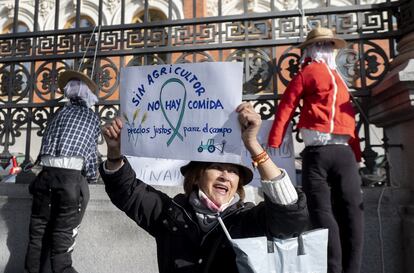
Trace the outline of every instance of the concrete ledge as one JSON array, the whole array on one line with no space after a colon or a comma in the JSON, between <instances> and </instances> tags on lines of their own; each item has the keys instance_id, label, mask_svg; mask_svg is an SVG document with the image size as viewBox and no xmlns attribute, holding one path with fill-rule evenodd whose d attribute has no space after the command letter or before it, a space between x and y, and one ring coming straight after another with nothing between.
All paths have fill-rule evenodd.
<instances>
[{"instance_id":1,"label":"concrete ledge","mask_svg":"<svg viewBox=\"0 0 414 273\"><path fill-rule=\"evenodd\" d=\"M155 245L154 239L141 229L111 203L104 190L103 185L90 185L91 198L79 234L73 256L75 268L81 273L130 273L134 272L147 273L158 272ZM365 219L365 245L362 270L363 273L376 273L381 272L383 263L386 273L403 273L403 258L404 239L402 233L401 211L404 206L409 203L410 191L401 189L364 188ZM9 273L18 273L23 272L23 265L28 236L28 228L31 204L31 197L27 191L27 185L21 184L0 184L0 272ZM182 191L181 187L158 187L171 196ZM260 201L262 199L255 189L248 189L247 194L252 201L252 197ZM381 248L384 255L384 261L381 260ZM46 269L43 273L51 272Z\"/></svg>"},{"instance_id":2,"label":"concrete ledge","mask_svg":"<svg viewBox=\"0 0 414 273\"><path fill-rule=\"evenodd\" d=\"M155 240L140 228L113 205L106 194L102 185L90 185L91 198L77 239L73 257L75 268L80 272L96 273L133 272L153 273L158 271L156 257ZM26 250L28 238L28 229L31 205L31 198L27 190L27 185L11 184L2 184L0 188L0 272L9 273L18 273L23 272L24 257ZM45 269L43 273L50 272L50 269Z\"/></svg>"}]
</instances>

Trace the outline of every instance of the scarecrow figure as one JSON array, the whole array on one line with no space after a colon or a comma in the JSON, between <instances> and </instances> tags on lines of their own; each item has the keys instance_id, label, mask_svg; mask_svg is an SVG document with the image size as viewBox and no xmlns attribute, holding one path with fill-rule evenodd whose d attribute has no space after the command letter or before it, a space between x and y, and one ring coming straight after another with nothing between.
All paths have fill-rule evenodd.
<instances>
[{"instance_id":1,"label":"scarecrow figure","mask_svg":"<svg viewBox=\"0 0 414 273\"><path fill-rule=\"evenodd\" d=\"M43 136L38 161L42 167L41 171L28 188L33 197L32 210L30 220L29 243L26 256L25 269L31 273L38 273L42 268L44 261L44 255L49 249L52 271L56 273L69 273L77 272L72 266L71 254L75 245L75 239L89 199L88 182L95 182L97 178L98 156L97 148L98 138L100 134L100 119L91 108L98 100L94 93L98 90L98 86L84 74L73 70L68 70L59 75L58 85L70 101L55 116L48 125Z\"/></svg>"},{"instance_id":2,"label":"scarecrow figure","mask_svg":"<svg viewBox=\"0 0 414 273\"><path fill-rule=\"evenodd\" d=\"M291 80L281 99L268 139L269 147L280 147L287 127L293 115L301 100L303 104L298 124L305 146L303 153L302 176L302 187L307 196L309 210L313 228L329 228L328 256L328 273L358 273L360 269L363 241L363 213L361 189L361 180L359 175L357 162L360 158L359 143L356 138L355 131L355 116L347 86L336 69L334 50L345 47L346 43L343 39L336 38L330 29L318 27L310 31L305 41L299 47L304 50L301 62L301 71Z\"/></svg>"}]
</instances>

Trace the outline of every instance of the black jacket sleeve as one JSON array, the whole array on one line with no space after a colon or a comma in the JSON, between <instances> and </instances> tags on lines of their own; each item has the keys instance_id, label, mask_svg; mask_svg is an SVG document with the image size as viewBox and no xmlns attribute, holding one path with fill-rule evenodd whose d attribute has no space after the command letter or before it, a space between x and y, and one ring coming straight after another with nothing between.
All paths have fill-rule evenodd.
<instances>
[{"instance_id":1,"label":"black jacket sleeve","mask_svg":"<svg viewBox=\"0 0 414 273\"><path fill-rule=\"evenodd\" d=\"M281 205L273 203L265 196L266 210L266 215L267 223L266 223L268 234L271 236L281 238L296 236L307 229L309 224L309 216L307 207L306 196L301 190L297 189L298 195L298 200L295 204L287 205Z\"/></svg>"},{"instance_id":2,"label":"black jacket sleeve","mask_svg":"<svg viewBox=\"0 0 414 273\"><path fill-rule=\"evenodd\" d=\"M163 193L146 184L137 178L135 173L128 161L124 158L124 165L116 172L112 174L107 174L103 169L103 165L105 162L101 164L99 170L105 185L105 189L112 203L125 213L141 227L154 236L157 230L157 226L165 205L171 202L171 198Z\"/></svg>"},{"instance_id":3,"label":"black jacket sleeve","mask_svg":"<svg viewBox=\"0 0 414 273\"><path fill-rule=\"evenodd\" d=\"M309 216L307 207L305 194L301 190L297 189L298 195L298 200L295 204L287 205L281 205L273 203L264 195L264 201L255 206L248 203L247 204L246 210L242 211L241 217L242 221L241 226L243 229L241 237L250 237L261 236L264 234L269 237L286 238L296 236L307 229L309 225Z\"/></svg>"}]
</instances>

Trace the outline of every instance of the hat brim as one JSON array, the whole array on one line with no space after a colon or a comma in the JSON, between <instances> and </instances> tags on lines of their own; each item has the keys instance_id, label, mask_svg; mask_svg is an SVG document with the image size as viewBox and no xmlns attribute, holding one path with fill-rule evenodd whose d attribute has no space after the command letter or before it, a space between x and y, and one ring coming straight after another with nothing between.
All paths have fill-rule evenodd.
<instances>
[{"instance_id":1,"label":"hat brim","mask_svg":"<svg viewBox=\"0 0 414 273\"><path fill-rule=\"evenodd\" d=\"M334 46L334 48L338 49L346 47L347 44L345 40L339 38L335 38L330 36L319 36L312 39L307 40L304 42L298 45L299 46L297 47L302 49L309 45L313 43L320 42L332 42Z\"/></svg>"},{"instance_id":2,"label":"hat brim","mask_svg":"<svg viewBox=\"0 0 414 273\"><path fill-rule=\"evenodd\" d=\"M67 70L59 74L58 81L58 86L63 92L63 90L68 82L68 81L73 80L78 80L82 81L87 84L90 90L94 93L98 90L98 88L97 84L93 81L86 75L83 73L73 70Z\"/></svg>"},{"instance_id":3,"label":"hat brim","mask_svg":"<svg viewBox=\"0 0 414 273\"><path fill-rule=\"evenodd\" d=\"M253 173L251 169L248 167L241 164L231 163L229 163L221 162L227 164L232 164L238 166L242 172L244 184L242 185L246 185L248 184L252 181L253 177ZM189 163L185 165L180 168L180 171L183 176L190 170L196 166L200 164L207 164L211 162L192 161L189 162Z\"/></svg>"}]
</instances>

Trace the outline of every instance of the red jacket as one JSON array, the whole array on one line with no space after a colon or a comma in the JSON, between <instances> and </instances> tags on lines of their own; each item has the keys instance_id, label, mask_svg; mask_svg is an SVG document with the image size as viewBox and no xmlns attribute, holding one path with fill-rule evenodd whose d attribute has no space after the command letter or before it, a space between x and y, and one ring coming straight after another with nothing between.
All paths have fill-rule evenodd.
<instances>
[{"instance_id":1,"label":"red jacket","mask_svg":"<svg viewBox=\"0 0 414 273\"><path fill-rule=\"evenodd\" d=\"M268 145L272 147L279 147L281 144L288 125L293 116L295 110L302 98L303 100L303 106L300 113L298 128L305 128L322 132L345 135L349 135L351 139L355 138L355 115L346 84L336 70L331 69L323 62L319 62L313 61L303 66L301 71L292 79L284 93L278 107L268 140Z\"/></svg>"}]
</instances>

